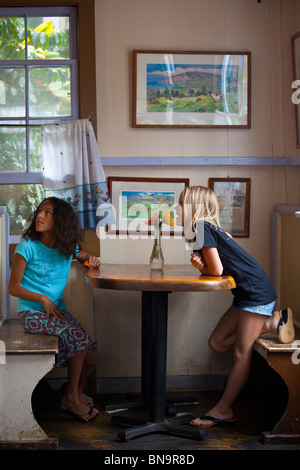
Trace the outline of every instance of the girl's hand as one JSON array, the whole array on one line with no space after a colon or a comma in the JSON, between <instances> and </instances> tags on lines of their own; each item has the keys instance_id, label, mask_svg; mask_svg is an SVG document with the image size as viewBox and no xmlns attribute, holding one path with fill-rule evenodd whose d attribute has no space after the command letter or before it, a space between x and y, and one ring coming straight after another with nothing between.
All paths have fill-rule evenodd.
<instances>
[{"instance_id":1,"label":"girl's hand","mask_svg":"<svg viewBox=\"0 0 300 470\"><path fill-rule=\"evenodd\" d=\"M204 259L202 255L199 253L194 252L193 254L192 252L191 258L190 260L193 266L201 271L202 270L206 267L206 264Z\"/></svg>"},{"instance_id":2,"label":"girl's hand","mask_svg":"<svg viewBox=\"0 0 300 470\"><path fill-rule=\"evenodd\" d=\"M47 314L47 319L49 319L51 315L52 315L59 319L63 319L64 317L62 313L54 302L49 299L48 297L43 295L41 301L42 304Z\"/></svg>"},{"instance_id":3,"label":"girl's hand","mask_svg":"<svg viewBox=\"0 0 300 470\"><path fill-rule=\"evenodd\" d=\"M223 266L216 247L202 247L201 253L197 252L193 253L191 257L191 261L192 265L200 270L202 274L210 276L222 276L223 272Z\"/></svg>"},{"instance_id":4,"label":"girl's hand","mask_svg":"<svg viewBox=\"0 0 300 470\"><path fill-rule=\"evenodd\" d=\"M87 262L89 267L92 268L98 268L100 265L101 264L99 259L97 257L90 255L88 255L88 257Z\"/></svg>"},{"instance_id":5,"label":"girl's hand","mask_svg":"<svg viewBox=\"0 0 300 470\"><path fill-rule=\"evenodd\" d=\"M96 257L87 253L84 251L80 250L76 257L76 259L84 265L90 268L98 268L100 265L100 260Z\"/></svg>"}]
</instances>

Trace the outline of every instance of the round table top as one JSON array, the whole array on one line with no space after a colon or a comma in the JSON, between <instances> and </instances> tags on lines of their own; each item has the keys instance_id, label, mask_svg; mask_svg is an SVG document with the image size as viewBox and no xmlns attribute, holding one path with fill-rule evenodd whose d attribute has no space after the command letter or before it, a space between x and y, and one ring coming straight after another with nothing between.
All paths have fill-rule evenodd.
<instances>
[{"instance_id":1,"label":"round table top","mask_svg":"<svg viewBox=\"0 0 300 470\"><path fill-rule=\"evenodd\" d=\"M165 265L163 271L151 271L149 265L129 264L101 264L99 269L89 269L86 275L89 284L94 288L140 291L163 291L167 292L180 291L214 291L232 289L236 287L234 279L230 276L207 276L203 275L195 268L191 265Z\"/></svg>"}]
</instances>

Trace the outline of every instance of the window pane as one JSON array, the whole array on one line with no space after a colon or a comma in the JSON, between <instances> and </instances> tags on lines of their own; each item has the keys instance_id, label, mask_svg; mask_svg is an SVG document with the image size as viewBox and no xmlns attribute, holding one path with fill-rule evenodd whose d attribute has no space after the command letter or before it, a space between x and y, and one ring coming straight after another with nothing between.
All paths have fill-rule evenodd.
<instances>
[{"instance_id":1,"label":"window pane","mask_svg":"<svg viewBox=\"0 0 300 470\"><path fill-rule=\"evenodd\" d=\"M14 68L0 67L0 117L25 117L25 69L21 67L22 68Z\"/></svg>"},{"instance_id":2,"label":"window pane","mask_svg":"<svg viewBox=\"0 0 300 470\"><path fill-rule=\"evenodd\" d=\"M21 60L25 59L25 22L24 18L5 18L1 17L0 20L0 60Z\"/></svg>"},{"instance_id":3,"label":"window pane","mask_svg":"<svg viewBox=\"0 0 300 470\"><path fill-rule=\"evenodd\" d=\"M26 172L26 131L24 127L17 127L9 126L11 127L6 127L0 126L0 146L1 150L0 167L0 172Z\"/></svg>"},{"instance_id":4,"label":"window pane","mask_svg":"<svg viewBox=\"0 0 300 470\"><path fill-rule=\"evenodd\" d=\"M35 128L30 128L30 171L37 172L42 172L42 166L41 145L42 147L41 138L41 130L40 126Z\"/></svg>"},{"instance_id":5,"label":"window pane","mask_svg":"<svg viewBox=\"0 0 300 470\"><path fill-rule=\"evenodd\" d=\"M29 116L32 117L70 116L71 116L71 94L70 67L58 67L54 68L36 67L30 67L29 73L30 77L29 104Z\"/></svg>"},{"instance_id":6,"label":"window pane","mask_svg":"<svg viewBox=\"0 0 300 470\"><path fill-rule=\"evenodd\" d=\"M0 206L6 206L10 221L10 235L20 235L28 225L28 220L37 206L44 198L44 194L42 185L37 185L32 184L28 185L0 185Z\"/></svg>"},{"instance_id":7,"label":"window pane","mask_svg":"<svg viewBox=\"0 0 300 470\"><path fill-rule=\"evenodd\" d=\"M78 118L77 89L78 83L77 58L77 10L75 6L25 6L11 7L7 1L7 7L0 7L0 169L0 183L6 185L10 182L17 184L40 183L42 168L41 147L41 125L44 124Z\"/></svg>"},{"instance_id":8,"label":"window pane","mask_svg":"<svg viewBox=\"0 0 300 470\"><path fill-rule=\"evenodd\" d=\"M28 58L36 60L39 59L70 59L69 21L69 17L28 17Z\"/></svg>"}]
</instances>

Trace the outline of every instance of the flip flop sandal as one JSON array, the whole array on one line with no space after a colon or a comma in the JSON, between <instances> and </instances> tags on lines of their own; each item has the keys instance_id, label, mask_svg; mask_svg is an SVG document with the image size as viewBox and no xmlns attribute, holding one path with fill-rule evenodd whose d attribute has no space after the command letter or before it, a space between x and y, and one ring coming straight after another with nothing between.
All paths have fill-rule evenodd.
<instances>
[{"instance_id":1,"label":"flip flop sandal","mask_svg":"<svg viewBox=\"0 0 300 470\"><path fill-rule=\"evenodd\" d=\"M95 413L95 416L90 418L88 422L90 422L94 421L98 418L99 414L99 411L96 415ZM91 415L94 408L94 406L91 406L90 408L90 412L89 410L88 415Z\"/></svg>"},{"instance_id":2,"label":"flip flop sandal","mask_svg":"<svg viewBox=\"0 0 300 470\"><path fill-rule=\"evenodd\" d=\"M63 405L60 405L60 409L66 413L74 417L80 421L84 423L88 423L94 421L98 416L98 414L91 418L87 421L81 418L83 417L90 416L92 412L93 408L92 406L89 411L85 413L79 414L74 413Z\"/></svg>"},{"instance_id":3,"label":"flip flop sandal","mask_svg":"<svg viewBox=\"0 0 300 470\"><path fill-rule=\"evenodd\" d=\"M82 392L82 394L85 398L88 406L92 407L94 406L93 399L86 394L87 393Z\"/></svg>"},{"instance_id":4,"label":"flip flop sandal","mask_svg":"<svg viewBox=\"0 0 300 470\"><path fill-rule=\"evenodd\" d=\"M279 341L284 344L290 343L294 340L295 336L295 332L293 322L293 314L291 308L286 308L288 309L282 309L280 312L281 317L279 321L277 326L277 330L279 337Z\"/></svg>"},{"instance_id":5,"label":"flip flop sandal","mask_svg":"<svg viewBox=\"0 0 300 470\"><path fill-rule=\"evenodd\" d=\"M228 427L233 426L235 425L237 421L235 418L226 420L219 419L212 416L207 415L203 415L198 419L204 420L211 421L211 424L206 425L204 424L196 424L194 421L196 420L191 421L191 425L198 428L222 427Z\"/></svg>"}]
</instances>

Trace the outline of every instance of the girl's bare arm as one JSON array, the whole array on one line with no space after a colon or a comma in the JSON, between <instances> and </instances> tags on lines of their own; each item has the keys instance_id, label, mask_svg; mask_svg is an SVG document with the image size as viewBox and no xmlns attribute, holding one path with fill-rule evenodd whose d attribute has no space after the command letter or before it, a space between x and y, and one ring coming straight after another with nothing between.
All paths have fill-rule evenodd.
<instances>
[{"instance_id":1,"label":"girl's bare arm","mask_svg":"<svg viewBox=\"0 0 300 470\"><path fill-rule=\"evenodd\" d=\"M203 247L201 251L202 251L202 256L198 253L193 253L191 259L192 265L198 269L205 275L221 276L223 272L223 266L220 259L217 249L212 247Z\"/></svg>"},{"instance_id":2,"label":"girl's bare arm","mask_svg":"<svg viewBox=\"0 0 300 470\"><path fill-rule=\"evenodd\" d=\"M47 314L47 319L52 314L58 318L63 318L62 312L59 309L54 302L53 302L45 295L35 292L29 290L23 287L21 283L27 263L24 257L19 254L16 254L14 260L12 268L8 287L8 291L10 295L26 300L33 302L37 302L42 304Z\"/></svg>"},{"instance_id":3,"label":"girl's bare arm","mask_svg":"<svg viewBox=\"0 0 300 470\"><path fill-rule=\"evenodd\" d=\"M83 264L86 262L88 263L89 267L94 268L98 268L100 265L100 260L96 257L85 252L86 251L80 250L78 254L76 255L76 259Z\"/></svg>"}]
</instances>

